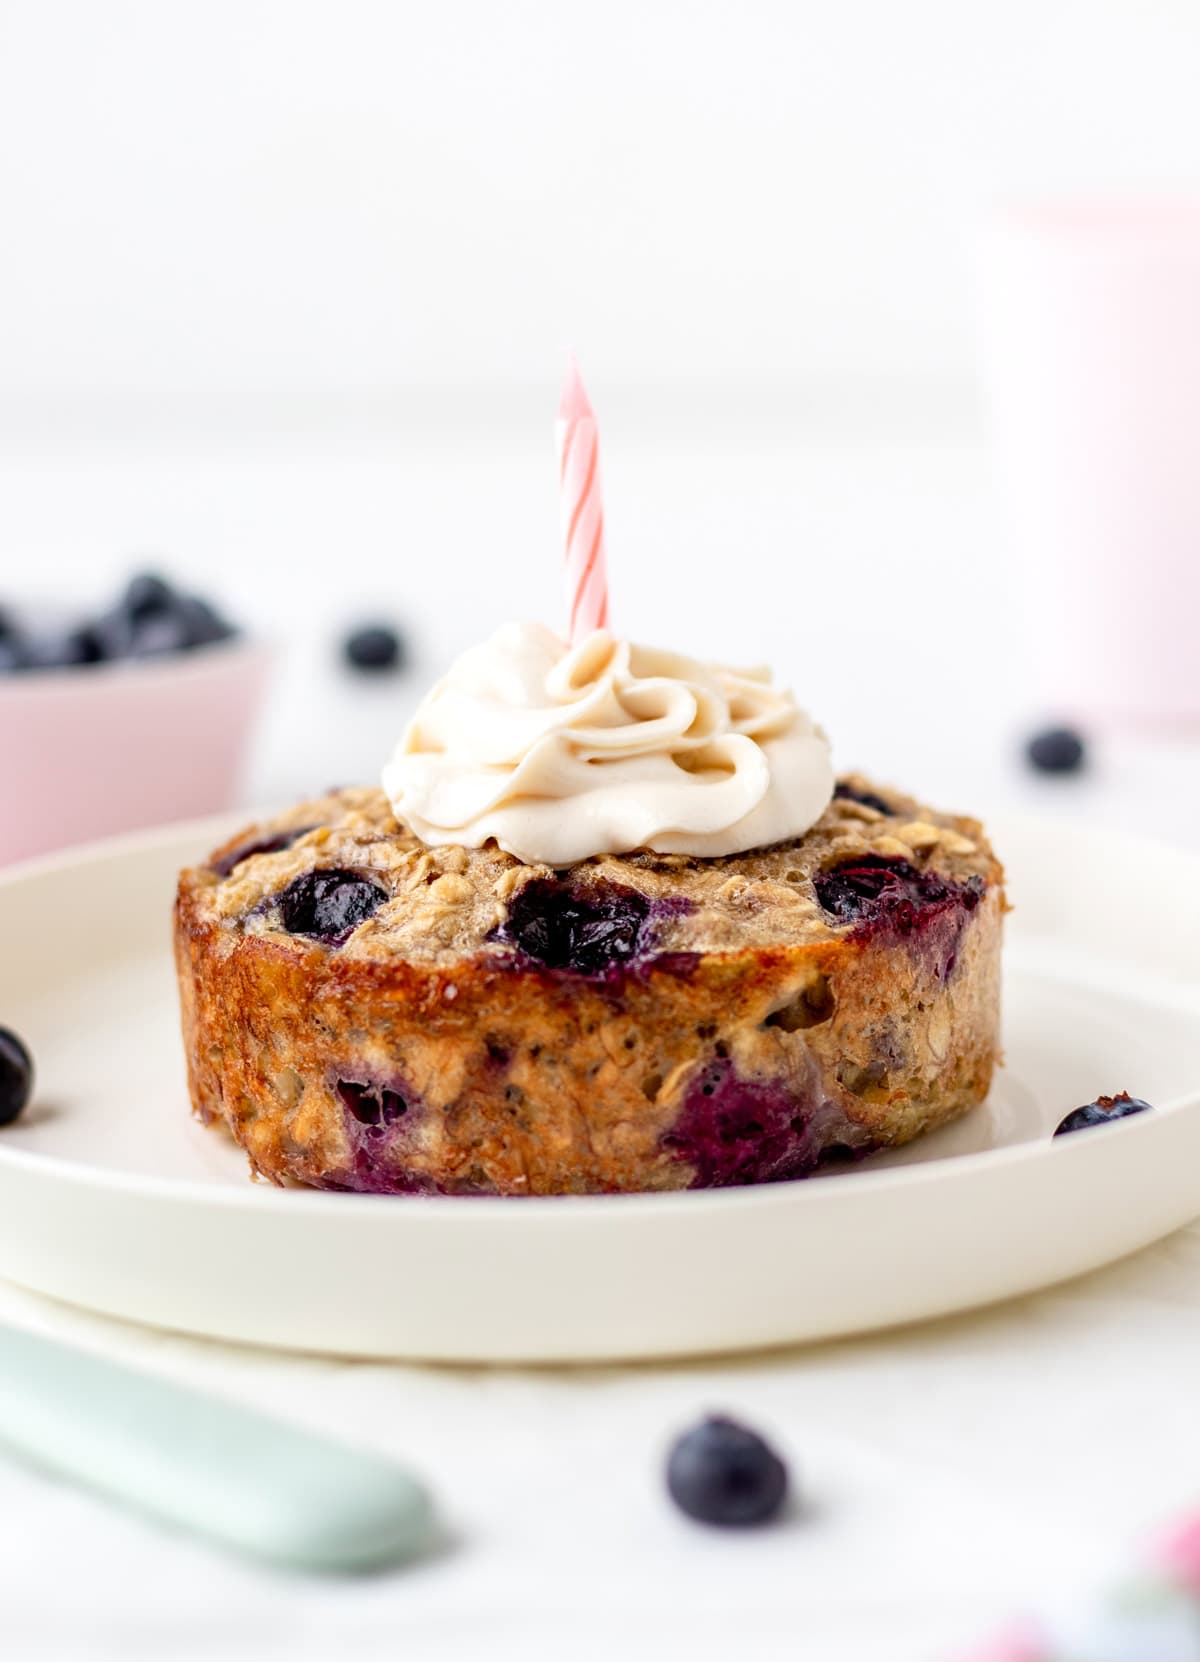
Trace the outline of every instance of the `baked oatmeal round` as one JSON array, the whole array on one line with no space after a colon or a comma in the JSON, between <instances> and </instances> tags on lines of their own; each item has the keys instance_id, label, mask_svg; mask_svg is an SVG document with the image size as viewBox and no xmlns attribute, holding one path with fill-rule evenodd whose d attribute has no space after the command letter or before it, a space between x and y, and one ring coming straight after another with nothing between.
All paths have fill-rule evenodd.
<instances>
[{"instance_id":1,"label":"baked oatmeal round","mask_svg":"<svg viewBox=\"0 0 1200 1662\"><path fill-rule=\"evenodd\" d=\"M546 1194L679 1189L801 1178L827 1162L906 1142L983 1101L997 1060L1003 874L977 822L941 815L897 792L847 778L815 828L795 841L721 859L644 853L593 858L562 870L522 864L492 846L427 848L400 825L380 790L342 790L250 829L180 878L175 938L192 1103L203 1120L223 1120L261 1175L328 1188L398 1194Z\"/></svg>"}]
</instances>

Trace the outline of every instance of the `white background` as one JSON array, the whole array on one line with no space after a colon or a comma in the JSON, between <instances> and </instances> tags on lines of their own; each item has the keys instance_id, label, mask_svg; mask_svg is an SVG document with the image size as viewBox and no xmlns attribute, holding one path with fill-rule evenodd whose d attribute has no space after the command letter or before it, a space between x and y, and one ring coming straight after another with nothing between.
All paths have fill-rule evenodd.
<instances>
[{"instance_id":1,"label":"white background","mask_svg":"<svg viewBox=\"0 0 1200 1662\"><path fill-rule=\"evenodd\" d=\"M104 409L123 397L158 415L182 414L201 392L288 420L334 421L340 406L419 413L422 385L497 380L554 382L565 345L574 343L598 383L862 376L967 379L973 362L963 258L973 218L1000 193L1195 182L1200 166L1195 90L1200 14L1190 0L909 0L744 0L740 4L451 0L443 5L286 0L156 4L153 0L8 0L0 11L0 177L5 256L0 265L0 406L19 424L32 404Z\"/></svg>"},{"instance_id":2,"label":"white background","mask_svg":"<svg viewBox=\"0 0 1200 1662\"><path fill-rule=\"evenodd\" d=\"M551 423L566 347L578 349L601 419L615 619L623 631L738 661L771 660L833 734L840 759L980 807L1011 778L1011 735L1042 711L1036 664L1024 660L1017 594L977 410L971 255L978 224L998 197L1056 189L1181 186L1200 178L1194 83L1200 12L1186 0L1008 3L605 4L150 3L10 0L0 14L0 591L96 600L147 550L286 646L282 679L244 794L262 801L374 773L422 683L456 651L508 614L560 618ZM330 669L336 627L373 609L397 612L413 630L417 663L409 680L354 693Z\"/></svg>"}]
</instances>

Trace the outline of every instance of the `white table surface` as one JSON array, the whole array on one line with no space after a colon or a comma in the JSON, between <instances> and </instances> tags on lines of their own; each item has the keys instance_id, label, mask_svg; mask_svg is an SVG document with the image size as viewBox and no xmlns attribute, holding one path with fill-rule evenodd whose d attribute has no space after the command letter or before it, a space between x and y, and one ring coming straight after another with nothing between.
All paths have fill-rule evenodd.
<instances>
[{"instance_id":1,"label":"white table surface","mask_svg":"<svg viewBox=\"0 0 1200 1662\"><path fill-rule=\"evenodd\" d=\"M734 1361L550 1372L357 1364L243 1351L117 1326L0 1286L0 1316L238 1396L394 1454L422 1470L439 1497L453 1540L435 1561L371 1581L324 1584L233 1564L9 1462L0 1463L0 1650L16 1659L356 1658L543 1659L810 1657L825 1662L937 1662L1023 1604L1062 1594L1176 1508L1200 1500L1194 1409L1200 1384L1200 1225L1122 1264L1036 1298L907 1332ZM630 631L737 658L771 657L835 734L842 763L859 762L960 808L1017 802L1200 846L1200 749L1181 740L1106 738L1087 782L1054 786L1029 781L1012 759L1012 739L1037 706L1035 671L1013 646L1016 603L995 571L1001 551L983 455L973 442L820 442L805 437L746 445L611 446L608 467L613 574ZM289 643L279 689L246 785L247 801L276 799L373 771L425 675L506 612L552 614L556 590L538 566L555 533L547 448L417 444L412 439L327 446L12 453L4 461L0 543L63 590L101 589L129 549L154 543ZM658 1470L670 1433L714 1407L769 1429L794 1462L804 1512L775 1530L735 1537L689 1527L665 1502ZM411 619L420 647L412 679L363 690L329 667L332 622L384 601Z\"/></svg>"}]
</instances>

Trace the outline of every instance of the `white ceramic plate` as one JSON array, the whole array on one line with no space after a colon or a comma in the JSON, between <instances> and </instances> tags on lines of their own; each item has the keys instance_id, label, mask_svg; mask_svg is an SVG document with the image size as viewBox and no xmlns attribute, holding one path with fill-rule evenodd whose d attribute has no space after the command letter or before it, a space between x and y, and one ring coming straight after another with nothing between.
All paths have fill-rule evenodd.
<instances>
[{"instance_id":1,"label":"white ceramic plate","mask_svg":"<svg viewBox=\"0 0 1200 1662\"><path fill-rule=\"evenodd\" d=\"M987 1105L960 1125L838 1176L755 1189L653 1196L513 1200L385 1198L278 1190L249 1181L244 1160L220 1132L195 1125L188 1115L170 955L170 912L176 869L204 855L230 827L222 821L125 840L0 875L0 1021L26 1036L39 1064L38 1100L21 1121L0 1133L0 1263L7 1278L64 1300L151 1324L258 1344L363 1355L486 1361L624 1358L772 1345L895 1324L1003 1298L1077 1274L1150 1243L1200 1212L1200 858L1163 847L1020 819L993 825L1016 903L1006 960L1006 1066ZM1051 1143L1049 1132L1066 1111L1100 1092L1127 1089L1156 1103L1158 1112Z\"/></svg>"}]
</instances>

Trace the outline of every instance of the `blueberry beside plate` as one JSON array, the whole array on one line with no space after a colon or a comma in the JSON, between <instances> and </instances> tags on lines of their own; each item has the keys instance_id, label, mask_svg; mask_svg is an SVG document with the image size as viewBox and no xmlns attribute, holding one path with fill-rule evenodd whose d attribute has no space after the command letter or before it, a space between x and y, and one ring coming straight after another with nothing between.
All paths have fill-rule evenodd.
<instances>
[{"instance_id":1,"label":"blueberry beside plate","mask_svg":"<svg viewBox=\"0 0 1200 1662\"><path fill-rule=\"evenodd\" d=\"M382 621L371 621L351 628L344 636L341 643L342 656L348 668L368 674L388 674L402 669L407 659L407 650L404 637L393 624Z\"/></svg>"},{"instance_id":2,"label":"blueberry beside plate","mask_svg":"<svg viewBox=\"0 0 1200 1662\"><path fill-rule=\"evenodd\" d=\"M34 1071L32 1059L27 1048L18 1036L6 1028L0 1027L0 1127L14 1122L26 1108L32 1094Z\"/></svg>"},{"instance_id":3,"label":"blueberry beside plate","mask_svg":"<svg viewBox=\"0 0 1200 1662\"><path fill-rule=\"evenodd\" d=\"M710 1416L678 1438L669 1452L666 1471L667 1490L675 1503L686 1515L699 1522L722 1527L743 1527L764 1524L777 1516L783 1507L790 1484L786 1464L758 1433L725 1416Z\"/></svg>"},{"instance_id":4,"label":"blueberry beside plate","mask_svg":"<svg viewBox=\"0 0 1200 1662\"><path fill-rule=\"evenodd\" d=\"M1086 740L1076 729L1065 726L1056 726L1043 729L1031 735L1025 745L1026 760L1033 769L1042 774L1063 776L1080 773L1086 768L1088 757Z\"/></svg>"}]
</instances>

